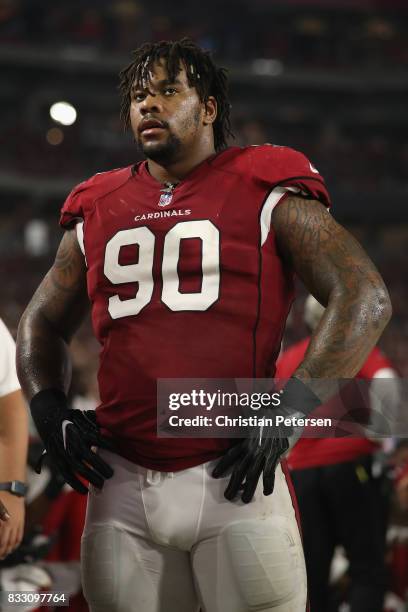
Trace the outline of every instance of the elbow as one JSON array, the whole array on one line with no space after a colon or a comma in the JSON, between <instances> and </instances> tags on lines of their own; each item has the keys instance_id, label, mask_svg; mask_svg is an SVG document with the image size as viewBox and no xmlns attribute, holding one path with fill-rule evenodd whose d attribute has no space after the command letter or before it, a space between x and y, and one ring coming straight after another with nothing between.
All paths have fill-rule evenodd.
<instances>
[{"instance_id":1,"label":"elbow","mask_svg":"<svg viewBox=\"0 0 408 612\"><path fill-rule=\"evenodd\" d=\"M19 347L24 346L27 341L27 333L29 329L31 315L29 307L27 307L22 316L20 320L18 325L16 342L17 348L17 354Z\"/></svg>"},{"instance_id":2,"label":"elbow","mask_svg":"<svg viewBox=\"0 0 408 612\"><path fill-rule=\"evenodd\" d=\"M389 294L384 285L381 287L374 288L370 290L370 297L368 301L370 305L370 313L371 323L381 334L391 319L392 313L392 306Z\"/></svg>"}]
</instances>

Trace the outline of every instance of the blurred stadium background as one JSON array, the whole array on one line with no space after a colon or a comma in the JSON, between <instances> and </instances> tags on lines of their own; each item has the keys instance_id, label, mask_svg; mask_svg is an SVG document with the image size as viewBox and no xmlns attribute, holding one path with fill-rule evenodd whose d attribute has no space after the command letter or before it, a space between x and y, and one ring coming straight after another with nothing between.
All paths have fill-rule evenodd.
<instances>
[{"instance_id":1,"label":"blurred stadium background","mask_svg":"<svg viewBox=\"0 0 408 612\"><path fill-rule=\"evenodd\" d=\"M408 161L408 4L403 0L206 0L181 0L171 4L162 0L71 0L68 4L51 0L0 0L0 57L1 75L0 98L0 227L1 271L0 314L14 330L25 306L50 263L61 236L58 226L59 209L72 186L96 172L130 164L139 158L130 134L124 135L118 117L117 71L129 62L129 51L147 40L172 39L187 35L213 51L218 61L229 68L236 145L268 143L286 144L305 152L325 177L334 201L333 214L357 235L380 269L391 292L395 315L380 343L403 375L408 376L408 284L406 280L408 258L407 187ZM94 394L94 372L98 349L86 324L73 348L78 375L75 379L83 395ZM301 296L293 310L288 336L291 342L304 334ZM61 101L69 102L68 112L50 114L50 106Z\"/></svg>"},{"instance_id":2,"label":"blurred stadium background","mask_svg":"<svg viewBox=\"0 0 408 612\"><path fill-rule=\"evenodd\" d=\"M50 265L62 234L58 227L59 209L72 187L94 173L137 162L139 156L130 134L124 135L119 120L118 71L129 62L131 50L147 40L173 39L188 35L213 52L219 63L229 68L236 145L271 143L288 145L304 152L325 177L334 201L333 214L358 237L380 269L390 291L395 313L380 343L403 377L408 377L408 180L408 3L404 0L180 0L69 0L0 0L0 314L14 332L25 306ZM85 499L73 493L57 498L44 525L47 533L64 535L50 559L75 562L79 589L79 541L85 509ZM94 406L97 395L95 380L98 350L87 322L73 342L74 372L73 395L82 400L77 407ZM405 600L408 557L405 543L388 555L396 561L393 575L394 589ZM307 334L303 321L303 289L292 310L285 341L289 344ZM80 612L88 610L80 595L68 608ZM407 514L392 523L401 526L406 542ZM404 610L402 600L389 610Z\"/></svg>"}]
</instances>

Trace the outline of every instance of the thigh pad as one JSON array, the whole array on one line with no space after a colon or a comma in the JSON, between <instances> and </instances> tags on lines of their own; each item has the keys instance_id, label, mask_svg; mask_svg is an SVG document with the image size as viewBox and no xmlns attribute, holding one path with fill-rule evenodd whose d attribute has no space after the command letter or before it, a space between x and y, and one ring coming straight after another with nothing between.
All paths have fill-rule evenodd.
<instances>
[{"instance_id":1,"label":"thigh pad","mask_svg":"<svg viewBox=\"0 0 408 612\"><path fill-rule=\"evenodd\" d=\"M104 526L90 532L82 538L81 549L81 567L83 588L85 597L92 612L129 612L130 604L140 593L135 592L135 584L135 574L138 570L137 563L131 536L121 529L111 526Z\"/></svg>"},{"instance_id":2,"label":"thigh pad","mask_svg":"<svg viewBox=\"0 0 408 612\"><path fill-rule=\"evenodd\" d=\"M264 520L249 520L233 523L225 527L220 535L220 543L224 551L223 555L227 566L226 570L240 592L241 597L249 611L266 610L293 600L304 586L302 582L304 568L303 563L303 555L298 538L294 537L289 527L284 521L272 518Z\"/></svg>"}]
</instances>

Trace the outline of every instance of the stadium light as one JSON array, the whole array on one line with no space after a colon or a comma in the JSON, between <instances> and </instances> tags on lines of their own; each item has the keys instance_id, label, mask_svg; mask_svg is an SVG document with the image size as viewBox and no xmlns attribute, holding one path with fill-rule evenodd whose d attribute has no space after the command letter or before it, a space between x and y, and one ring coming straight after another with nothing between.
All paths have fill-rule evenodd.
<instances>
[{"instance_id":1,"label":"stadium light","mask_svg":"<svg viewBox=\"0 0 408 612\"><path fill-rule=\"evenodd\" d=\"M252 63L252 70L255 74L265 76L278 76L283 73L284 67L281 61L276 59L271 59L257 58Z\"/></svg>"},{"instance_id":2,"label":"stadium light","mask_svg":"<svg viewBox=\"0 0 408 612\"><path fill-rule=\"evenodd\" d=\"M65 101L60 101L53 104L50 108L50 115L52 119L56 122L66 126L72 125L76 120L77 116L77 112L75 108L69 103Z\"/></svg>"},{"instance_id":3,"label":"stadium light","mask_svg":"<svg viewBox=\"0 0 408 612\"><path fill-rule=\"evenodd\" d=\"M64 138L64 134L62 130L58 127L54 127L49 129L46 133L46 139L49 144L53 146L55 146L59 145L63 142Z\"/></svg>"}]
</instances>

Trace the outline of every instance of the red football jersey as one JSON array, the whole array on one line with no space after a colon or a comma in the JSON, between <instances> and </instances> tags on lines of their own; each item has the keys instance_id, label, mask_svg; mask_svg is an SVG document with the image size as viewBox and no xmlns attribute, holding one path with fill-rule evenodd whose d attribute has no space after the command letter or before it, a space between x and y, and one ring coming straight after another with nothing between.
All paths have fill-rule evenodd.
<instances>
[{"instance_id":1,"label":"red football jersey","mask_svg":"<svg viewBox=\"0 0 408 612\"><path fill-rule=\"evenodd\" d=\"M303 469L316 466L333 464L339 462L353 461L362 455L371 453L378 448L378 444L366 438L359 438L346 437L342 438L301 438L289 454L288 462L290 469ZM285 379L290 377L302 361L310 341L310 337L305 339L291 346L278 358L276 377ZM385 375L395 373L392 365L376 346L370 353L361 369L357 374L355 378L370 379L379 375L383 369Z\"/></svg>"},{"instance_id":2,"label":"red football jersey","mask_svg":"<svg viewBox=\"0 0 408 612\"><path fill-rule=\"evenodd\" d=\"M88 294L92 305L92 321L95 334L102 346L99 373L101 404L97 409L98 421L106 432L113 437L122 455L147 468L166 471L180 470L215 458L231 443L224 439L163 439L156 436L156 379L161 378L220 378L273 376L285 322L293 297L293 273L279 257L271 224L272 209L284 196L286 187L329 206L329 196L319 173L301 153L285 147L266 145L258 147L230 148L205 160L171 191L150 176L146 162L97 175L74 188L62 208L61 225L69 229L80 219L78 236L86 257Z\"/></svg>"}]
</instances>

